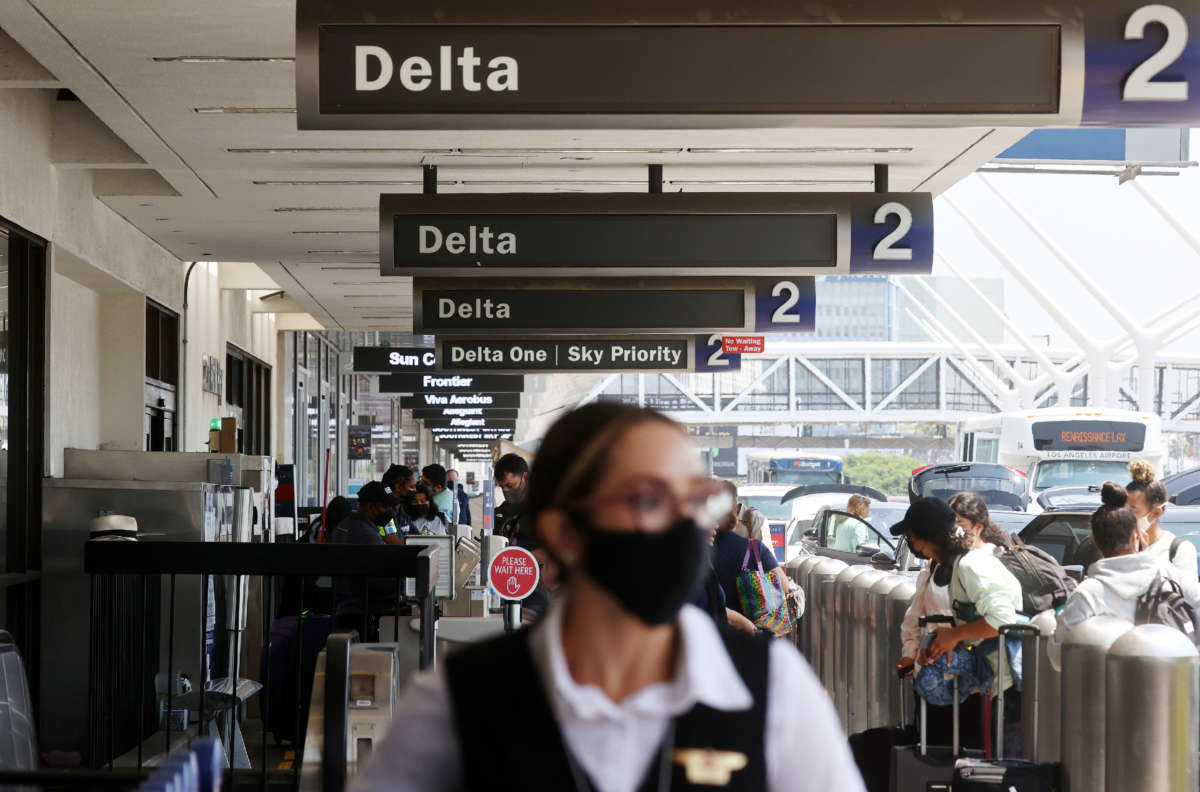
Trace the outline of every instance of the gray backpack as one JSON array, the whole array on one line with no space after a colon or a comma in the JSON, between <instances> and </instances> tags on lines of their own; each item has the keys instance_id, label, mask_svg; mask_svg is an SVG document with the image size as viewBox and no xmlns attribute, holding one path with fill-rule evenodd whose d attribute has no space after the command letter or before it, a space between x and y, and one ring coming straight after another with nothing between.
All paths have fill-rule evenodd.
<instances>
[{"instance_id":1,"label":"gray backpack","mask_svg":"<svg viewBox=\"0 0 1200 792\"><path fill-rule=\"evenodd\" d=\"M1144 594L1138 599L1135 614L1135 624L1161 624L1172 627L1183 633L1200 647L1200 621L1196 612L1186 600L1178 583L1160 571Z\"/></svg>"},{"instance_id":2,"label":"gray backpack","mask_svg":"<svg viewBox=\"0 0 1200 792\"><path fill-rule=\"evenodd\" d=\"M1055 558L1041 548L1023 543L1018 537L1013 536L1011 545L1006 546L998 558L1020 583L1022 592L1022 603L1021 612L1030 616L1063 605L1076 586L1075 580L1071 578Z\"/></svg>"}]
</instances>

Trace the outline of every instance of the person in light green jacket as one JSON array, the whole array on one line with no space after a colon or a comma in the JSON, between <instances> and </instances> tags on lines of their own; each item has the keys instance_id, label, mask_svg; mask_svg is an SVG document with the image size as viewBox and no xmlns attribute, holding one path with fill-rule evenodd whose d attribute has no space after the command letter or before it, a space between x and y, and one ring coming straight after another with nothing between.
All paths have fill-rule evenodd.
<instances>
[{"instance_id":1,"label":"person in light green jacket","mask_svg":"<svg viewBox=\"0 0 1200 792\"><path fill-rule=\"evenodd\" d=\"M979 546L975 536L956 523L956 513L944 502L936 498L925 498L912 505L903 523L911 547L920 555L934 559L939 564L933 581L939 585L949 585L949 595L956 622L954 627L938 631L920 659L923 666L949 654L960 644L973 647L988 639L997 638L1000 626L1018 622L1022 596L1020 583L996 556L991 545ZM999 663L1004 662L1005 712L1005 743L1007 755L1019 755L1019 727L1020 695L1013 685L1013 675L1007 664L1007 653L992 649L986 657L993 675L994 694L1000 679Z\"/></svg>"}]
</instances>

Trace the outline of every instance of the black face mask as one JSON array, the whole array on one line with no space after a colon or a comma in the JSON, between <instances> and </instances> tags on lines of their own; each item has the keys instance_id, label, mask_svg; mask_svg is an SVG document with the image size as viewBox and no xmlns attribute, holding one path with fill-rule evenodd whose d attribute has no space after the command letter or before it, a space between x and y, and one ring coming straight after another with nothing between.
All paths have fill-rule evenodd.
<instances>
[{"instance_id":1,"label":"black face mask","mask_svg":"<svg viewBox=\"0 0 1200 792\"><path fill-rule=\"evenodd\" d=\"M406 506L406 510L409 516L414 519L419 519L428 516L429 512L429 504L415 504Z\"/></svg>"},{"instance_id":2,"label":"black face mask","mask_svg":"<svg viewBox=\"0 0 1200 792\"><path fill-rule=\"evenodd\" d=\"M379 513L375 518L374 522L377 527L384 527L396 517L396 511L393 509L388 509Z\"/></svg>"},{"instance_id":3,"label":"black face mask","mask_svg":"<svg viewBox=\"0 0 1200 792\"><path fill-rule=\"evenodd\" d=\"M694 519L684 517L662 532L608 532L589 527L586 531L586 545L583 569L595 582L615 597L624 609L648 625L658 625L672 621L685 603L691 599L709 566L708 533L700 529Z\"/></svg>"}]
</instances>

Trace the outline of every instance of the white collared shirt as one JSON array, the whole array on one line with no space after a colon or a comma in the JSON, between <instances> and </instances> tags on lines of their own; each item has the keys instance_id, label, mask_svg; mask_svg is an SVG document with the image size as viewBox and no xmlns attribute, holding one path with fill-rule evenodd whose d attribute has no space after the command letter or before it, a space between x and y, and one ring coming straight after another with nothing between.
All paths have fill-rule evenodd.
<instances>
[{"instance_id":1,"label":"white collared shirt","mask_svg":"<svg viewBox=\"0 0 1200 792\"><path fill-rule=\"evenodd\" d=\"M681 650L672 680L648 686L615 703L596 686L577 684L570 674L562 647L563 604L557 601L531 635L532 655L567 746L600 792L635 792L658 753L670 720L701 703L718 710L735 711L750 708L752 697L736 670L710 617L696 607L686 606L680 614ZM830 700L794 646L778 640L770 647L764 746L769 792L860 792L864 789ZM352 792L395 790L402 792L456 792L463 787L461 760L449 695L441 670L418 673L400 696L395 717L381 745L375 747L370 765L353 780Z\"/></svg>"}]
</instances>

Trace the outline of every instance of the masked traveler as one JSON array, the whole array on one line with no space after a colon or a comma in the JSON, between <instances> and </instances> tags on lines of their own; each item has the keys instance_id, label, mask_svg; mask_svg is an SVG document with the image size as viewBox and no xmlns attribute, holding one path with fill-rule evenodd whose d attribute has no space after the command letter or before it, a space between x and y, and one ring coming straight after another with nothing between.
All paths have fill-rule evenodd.
<instances>
[{"instance_id":1,"label":"masked traveler","mask_svg":"<svg viewBox=\"0 0 1200 792\"><path fill-rule=\"evenodd\" d=\"M1159 578L1177 587L1182 598L1194 611L1200 611L1200 584L1195 577L1181 571L1161 554L1147 551L1138 552L1138 518L1126 502L1133 499L1118 485L1111 481L1104 484L1101 491L1102 505L1091 517L1091 529L1093 538L1102 558L1091 565L1088 576L1079 584L1058 615L1056 629L1048 649L1051 659L1058 666L1062 643L1076 625L1093 616L1110 615L1132 623L1137 621L1138 604Z\"/></svg>"},{"instance_id":2,"label":"masked traveler","mask_svg":"<svg viewBox=\"0 0 1200 792\"><path fill-rule=\"evenodd\" d=\"M1134 460L1129 466L1132 481L1126 487L1128 506L1133 512L1137 521L1137 533L1142 550L1174 566L1190 580L1196 581L1199 575L1197 559L1197 549L1191 543L1160 527L1160 521L1167 506L1167 493L1164 485L1156 479L1154 467L1146 460Z\"/></svg>"},{"instance_id":3,"label":"masked traveler","mask_svg":"<svg viewBox=\"0 0 1200 792\"><path fill-rule=\"evenodd\" d=\"M998 640L998 627L1018 622L1022 598L1021 584L996 556L994 548L958 524L958 515L944 502L932 496L916 500L892 531L906 534L909 544L917 553L934 561L932 580L936 585L947 585L954 626L936 632L929 647L918 654L918 662L925 666L915 679L918 692L931 703L949 705L954 701L944 675L950 672L959 676L960 698L974 691L1005 695L1005 747L1014 755L1020 755L1020 697L1008 659L1011 654L1020 655L1012 640L1003 651ZM1000 663L1004 663L1004 691L999 691Z\"/></svg>"},{"instance_id":4,"label":"masked traveler","mask_svg":"<svg viewBox=\"0 0 1200 792\"><path fill-rule=\"evenodd\" d=\"M357 630L364 642L378 641L378 615L394 611L397 580L393 578L371 578L366 580L337 577L334 582L335 602L335 630ZM329 535L329 544L385 545L384 534L395 533L394 522L398 501L386 490L381 482L373 481L364 485L357 494L358 509L343 518ZM370 613L366 613L364 595L369 599Z\"/></svg>"},{"instance_id":5,"label":"masked traveler","mask_svg":"<svg viewBox=\"0 0 1200 792\"><path fill-rule=\"evenodd\" d=\"M495 513L497 533L508 538L515 544L521 544L521 539L532 539L532 527L527 519L523 518L524 504L528 490L529 469L528 464L524 458L514 453L510 453L501 457L494 466L494 479L502 494L503 502L496 507Z\"/></svg>"},{"instance_id":6,"label":"masked traveler","mask_svg":"<svg viewBox=\"0 0 1200 792\"><path fill-rule=\"evenodd\" d=\"M563 416L544 436L530 480L528 507L539 535L567 578L566 591L537 626L458 651L435 671L418 673L402 696L387 735L353 783L356 790L549 790L573 792L634 792L638 790L862 791L862 786L830 701L792 645L719 630L705 613L687 604L706 569L706 526L728 507L728 498L704 476L693 443L681 427L655 412L618 404L598 402ZM495 694L500 669L504 695Z\"/></svg>"},{"instance_id":7,"label":"masked traveler","mask_svg":"<svg viewBox=\"0 0 1200 792\"><path fill-rule=\"evenodd\" d=\"M908 675L918 672L924 664L920 644L922 635L921 620L930 616L953 616L948 585L935 583L933 579L938 565L936 561L921 554L910 546L916 556L925 559L915 583L915 593L906 610L901 629L900 659L896 666L898 671ZM985 505L982 513L978 512L975 494L958 493L951 498L950 504L954 512L955 523L966 531L971 538L969 545L972 549L984 546L981 535L988 520ZM962 745L973 748L981 747L983 742L981 724L982 696L973 693L962 700L960 707L960 739ZM953 737L953 707L928 704L927 709L929 742L936 745L951 745ZM897 523L891 530L893 536L906 536L905 523ZM933 624L928 629L944 629L949 626Z\"/></svg>"},{"instance_id":8,"label":"masked traveler","mask_svg":"<svg viewBox=\"0 0 1200 792\"><path fill-rule=\"evenodd\" d=\"M448 531L448 521L444 515L438 511L434 503L433 494L429 488L422 485L418 485L409 495L404 508L410 520L409 534L429 536L440 535L446 535Z\"/></svg>"},{"instance_id":9,"label":"masked traveler","mask_svg":"<svg viewBox=\"0 0 1200 792\"><path fill-rule=\"evenodd\" d=\"M434 463L422 468L420 483L430 489L433 495L433 503L442 514L449 515L453 514L454 500L452 493L446 488L447 475L446 469L442 465Z\"/></svg>"},{"instance_id":10,"label":"masked traveler","mask_svg":"<svg viewBox=\"0 0 1200 792\"><path fill-rule=\"evenodd\" d=\"M469 502L470 498L459 479L458 471L453 469L448 469L447 474L447 487L455 492L457 500L457 506L458 510L456 524L465 525L470 526L472 521Z\"/></svg>"}]
</instances>

